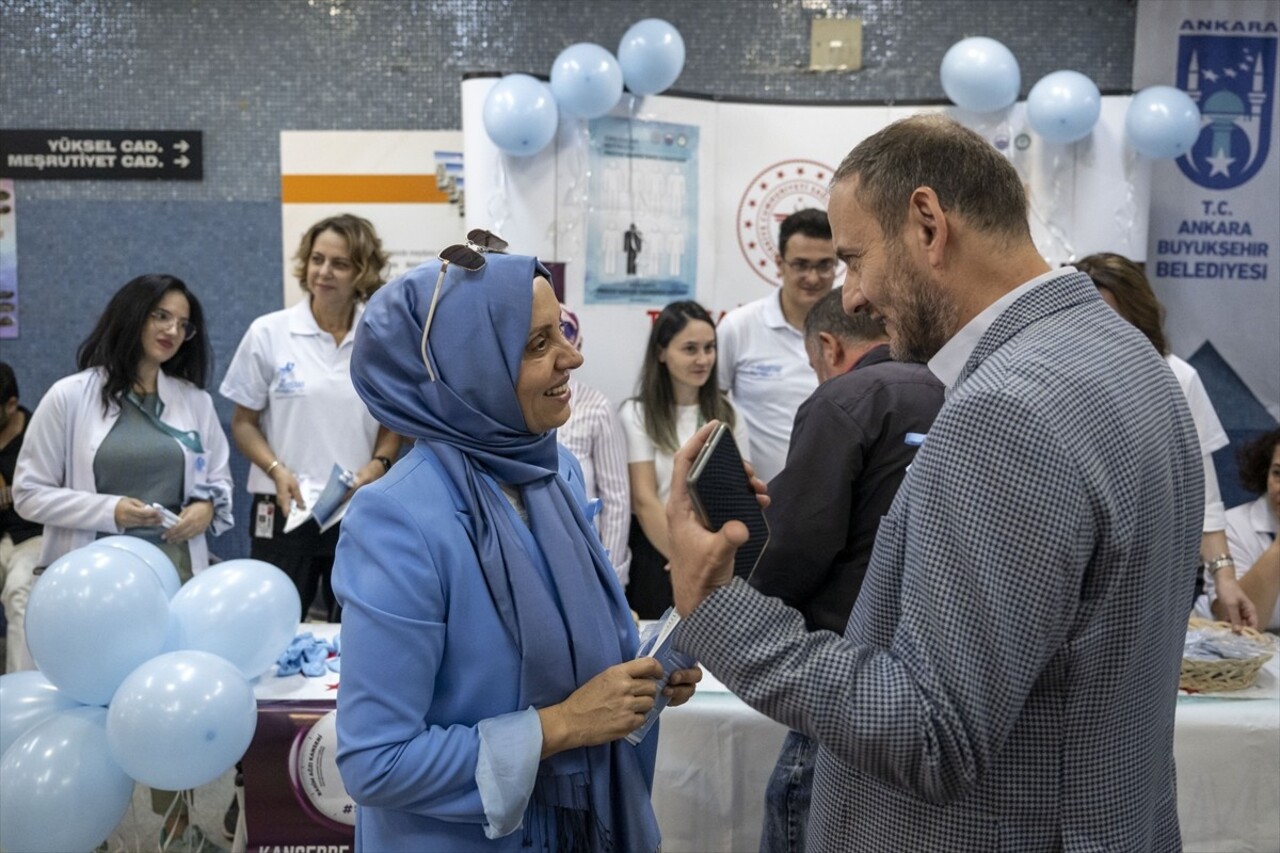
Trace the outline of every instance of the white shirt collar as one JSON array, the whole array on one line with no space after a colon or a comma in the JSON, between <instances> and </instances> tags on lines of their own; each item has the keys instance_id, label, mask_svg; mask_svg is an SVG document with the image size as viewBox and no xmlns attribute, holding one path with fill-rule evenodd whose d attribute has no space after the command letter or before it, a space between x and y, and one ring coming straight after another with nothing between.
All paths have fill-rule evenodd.
<instances>
[{"instance_id":1,"label":"white shirt collar","mask_svg":"<svg viewBox=\"0 0 1280 853\"><path fill-rule=\"evenodd\" d=\"M310 295L306 297L287 310L290 312L289 323L290 334L319 336L326 333L320 328L311 310L310 303ZM341 346L349 344L353 341L354 333L366 306L365 301L357 300L354 309L351 328L343 340Z\"/></svg>"},{"instance_id":2,"label":"white shirt collar","mask_svg":"<svg viewBox=\"0 0 1280 853\"><path fill-rule=\"evenodd\" d=\"M789 327L781 305L781 286L777 286L774 291L763 307L763 316L766 326L773 328Z\"/></svg>"},{"instance_id":3,"label":"white shirt collar","mask_svg":"<svg viewBox=\"0 0 1280 853\"><path fill-rule=\"evenodd\" d=\"M763 317L766 326L772 329L785 329L797 335L803 336L803 332L793 326L787 321L781 302L781 284L768 299L764 306Z\"/></svg>"},{"instance_id":4,"label":"white shirt collar","mask_svg":"<svg viewBox=\"0 0 1280 853\"><path fill-rule=\"evenodd\" d=\"M1264 494L1251 505L1249 511L1249 522L1255 532L1273 535L1277 533L1275 521L1271 514L1267 501L1267 496Z\"/></svg>"},{"instance_id":5,"label":"white shirt collar","mask_svg":"<svg viewBox=\"0 0 1280 853\"><path fill-rule=\"evenodd\" d=\"M321 335L322 331L315 320L310 307L310 295L306 294L303 299L290 308L289 329L292 334L313 335Z\"/></svg>"},{"instance_id":6,"label":"white shirt collar","mask_svg":"<svg viewBox=\"0 0 1280 853\"><path fill-rule=\"evenodd\" d=\"M1069 272L1075 272L1074 267L1065 266L1056 269L1052 269L1018 286L987 307L964 326L928 361L927 367L950 391L981 338L999 316L1024 294L1040 284Z\"/></svg>"}]
</instances>

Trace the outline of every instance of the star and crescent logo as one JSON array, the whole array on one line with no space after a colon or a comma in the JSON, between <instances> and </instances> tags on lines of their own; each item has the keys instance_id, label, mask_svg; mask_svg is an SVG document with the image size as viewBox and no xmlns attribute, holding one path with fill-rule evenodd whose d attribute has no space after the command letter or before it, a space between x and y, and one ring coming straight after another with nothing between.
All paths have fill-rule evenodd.
<instances>
[{"instance_id":1,"label":"star and crescent logo","mask_svg":"<svg viewBox=\"0 0 1280 853\"><path fill-rule=\"evenodd\" d=\"M1234 35L1184 34L1179 37L1178 84L1197 104L1201 113L1201 131L1191 150L1177 161L1179 168L1193 182L1208 189L1224 190L1239 186L1250 180L1265 164L1269 152L1275 89L1277 41L1276 35Z\"/></svg>"}]
</instances>

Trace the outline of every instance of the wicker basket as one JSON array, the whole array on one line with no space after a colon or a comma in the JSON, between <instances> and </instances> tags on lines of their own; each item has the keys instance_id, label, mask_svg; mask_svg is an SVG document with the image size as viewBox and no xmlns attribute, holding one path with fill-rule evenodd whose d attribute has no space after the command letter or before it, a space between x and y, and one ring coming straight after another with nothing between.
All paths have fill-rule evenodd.
<instances>
[{"instance_id":1,"label":"wicker basket","mask_svg":"<svg viewBox=\"0 0 1280 853\"><path fill-rule=\"evenodd\" d=\"M1181 665L1180 688L1189 692L1203 693L1241 690L1253 685L1262 666L1273 656L1269 653L1263 653L1255 657L1246 659L1230 659L1206 661L1183 659ZM1226 631L1231 631L1230 624L1191 617L1188 629L1220 628ZM1273 644L1270 637L1246 626L1242 631L1244 635L1267 645Z\"/></svg>"}]
</instances>

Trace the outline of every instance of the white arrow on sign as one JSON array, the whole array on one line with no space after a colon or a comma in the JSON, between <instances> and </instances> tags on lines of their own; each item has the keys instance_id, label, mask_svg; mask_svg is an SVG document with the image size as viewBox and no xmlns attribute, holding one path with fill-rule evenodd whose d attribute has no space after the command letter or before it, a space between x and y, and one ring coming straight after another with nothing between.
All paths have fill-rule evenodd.
<instances>
[{"instance_id":1,"label":"white arrow on sign","mask_svg":"<svg viewBox=\"0 0 1280 853\"><path fill-rule=\"evenodd\" d=\"M181 153L185 153L190 147L186 140L181 140L176 143L174 143L173 148Z\"/></svg>"},{"instance_id":2,"label":"white arrow on sign","mask_svg":"<svg viewBox=\"0 0 1280 853\"><path fill-rule=\"evenodd\" d=\"M182 155L173 161L174 163L182 168L186 168L189 165L190 161L185 155Z\"/></svg>"}]
</instances>

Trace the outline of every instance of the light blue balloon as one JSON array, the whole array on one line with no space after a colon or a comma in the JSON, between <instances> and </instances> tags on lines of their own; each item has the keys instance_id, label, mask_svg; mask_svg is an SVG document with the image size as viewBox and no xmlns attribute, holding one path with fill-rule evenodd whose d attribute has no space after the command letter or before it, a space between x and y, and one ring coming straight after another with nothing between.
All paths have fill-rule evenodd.
<instances>
[{"instance_id":1,"label":"light blue balloon","mask_svg":"<svg viewBox=\"0 0 1280 853\"><path fill-rule=\"evenodd\" d=\"M70 697L89 705L106 705L126 674L161 651L168 625L168 599L154 571L134 554L119 548L89 546L68 553L51 564L34 585L29 597L25 623L27 644L36 665L46 678Z\"/></svg>"},{"instance_id":2,"label":"light blue balloon","mask_svg":"<svg viewBox=\"0 0 1280 853\"><path fill-rule=\"evenodd\" d=\"M988 113L1006 109L1016 101L1020 89L1021 81L1019 65L1013 53L1002 43L991 38L978 36L964 39L952 45L944 55L940 69L941 82L947 97L960 107L975 113Z\"/></svg>"},{"instance_id":3,"label":"light blue balloon","mask_svg":"<svg viewBox=\"0 0 1280 853\"><path fill-rule=\"evenodd\" d=\"M624 34L619 45L617 57L627 89L637 95L656 94L669 88L682 72L685 60L685 44L678 30L664 19L650 18L636 22Z\"/></svg>"},{"instance_id":4,"label":"light blue balloon","mask_svg":"<svg viewBox=\"0 0 1280 853\"><path fill-rule=\"evenodd\" d=\"M1055 143L1071 143L1088 136L1098 120L1101 110L1101 95L1093 81L1085 75L1072 70L1059 70L1044 76L1032 88L1027 97L1027 117L1032 128L1045 140Z\"/></svg>"},{"instance_id":5,"label":"light blue balloon","mask_svg":"<svg viewBox=\"0 0 1280 853\"><path fill-rule=\"evenodd\" d=\"M281 570L266 562L249 559L238 559L218 563L195 575L170 602L167 648L205 651L229 660L246 678L255 678L264 672L289 645L296 633L301 609L300 599L294 583Z\"/></svg>"},{"instance_id":6,"label":"light blue balloon","mask_svg":"<svg viewBox=\"0 0 1280 853\"><path fill-rule=\"evenodd\" d=\"M552 67L550 78L550 88L560 108L569 114L586 119L599 117L609 112L620 101L623 85L622 71L615 57L601 46L589 43L578 43L567 48L558 55Z\"/></svg>"},{"instance_id":7,"label":"light blue balloon","mask_svg":"<svg viewBox=\"0 0 1280 853\"><path fill-rule=\"evenodd\" d=\"M83 704L62 693L38 671L20 671L0 676L0 756L20 737L46 719L61 711L84 706Z\"/></svg>"},{"instance_id":8,"label":"light blue balloon","mask_svg":"<svg viewBox=\"0 0 1280 853\"><path fill-rule=\"evenodd\" d=\"M558 108L550 88L544 83L527 74L512 74L503 77L487 94L482 111L483 124L490 139L503 152L515 156L530 156L542 150L554 137L558 124Z\"/></svg>"},{"instance_id":9,"label":"light blue balloon","mask_svg":"<svg viewBox=\"0 0 1280 853\"><path fill-rule=\"evenodd\" d=\"M155 573L170 600L181 587L181 579L171 560L161 549L152 543L134 536L124 535L114 535L95 540L90 547L108 546L122 549L134 554L143 560Z\"/></svg>"},{"instance_id":10,"label":"light blue balloon","mask_svg":"<svg viewBox=\"0 0 1280 853\"><path fill-rule=\"evenodd\" d=\"M231 662L207 652L186 650L162 654L142 664L123 681L107 709L106 732L110 753L127 774L141 783L164 790L181 790L198 787L216 779L242 757L252 739L257 719L256 702L249 682Z\"/></svg>"},{"instance_id":11,"label":"light blue balloon","mask_svg":"<svg viewBox=\"0 0 1280 853\"><path fill-rule=\"evenodd\" d=\"M19 738L0 758L0 847L5 850L56 853L92 850L103 841L124 816L133 797L134 782L108 753L106 727L107 709L85 706L56 713Z\"/></svg>"},{"instance_id":12,"label":"light blue balloon","mask_svg":"<svg viewBox=\"0 0 1280 853\"><path fill-rule=\"evenodd\" d=\"M1141 154L1152 159L1174 159L1187 153L1198 139L1201 127L1201 114L1195 102L1183 91L1169 86L1153 86L1142 90L1133 97L1127 111L1125 124L1126 136L1131 146Z\"/></svg>"}]
</instances>

